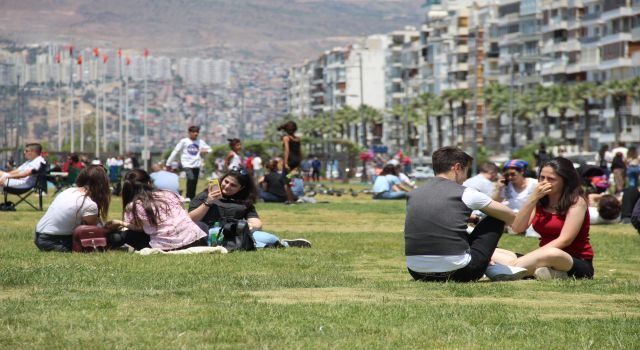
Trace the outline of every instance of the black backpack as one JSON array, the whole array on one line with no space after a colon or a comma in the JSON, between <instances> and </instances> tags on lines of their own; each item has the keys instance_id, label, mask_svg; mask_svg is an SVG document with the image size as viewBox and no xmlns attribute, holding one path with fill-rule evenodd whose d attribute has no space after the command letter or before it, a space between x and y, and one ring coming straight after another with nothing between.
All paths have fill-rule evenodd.
<instances>
[{"instance_id":1,"label":"black backpack","mask_svg":"<svg viewBox=\"0 0 640 350\"><path fill-rule=\"evenodd\" d=\"M256 250L256 244L249 228L248 222L246 220L224 219L223 220L218 238L218 245L222 246L229 251L251 251Z\"/></svg>"}]
</instances>

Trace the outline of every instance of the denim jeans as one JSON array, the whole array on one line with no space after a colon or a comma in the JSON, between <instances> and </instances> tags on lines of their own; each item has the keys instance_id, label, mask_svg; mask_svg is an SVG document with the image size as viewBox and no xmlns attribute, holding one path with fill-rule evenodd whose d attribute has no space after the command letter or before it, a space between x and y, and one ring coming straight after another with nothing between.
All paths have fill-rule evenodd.
<instances>
[{"instance_id":1,"label":"denim jeans","mask_svg":"<svg viewBox=\"0 0 640 350\"><path fill-rule=\"evenodd\" d=\"M282 203L286 201L288 199L285 197L281 197L269 192L265 191L261 191L260 194L260 198L264 200L266 202L277 202Z\"/></svg>"},{"instance_id":2,"label":"denim jeans","mask_svg":"<svg viewBox=\"0 0 640 350\"><path fill-rule=\"evenodd\" d=\"M373 199L403 199L407 197L407 192L399 191L386 191L381 193L374 195Z\"/></svg>"},{"instance_id":3,"label":"denim jeans","mask_svg":"<svg viewBox=\"0 0 640 350\"><path fill-rule=\"evenodd\" d=\"M628 187L635 188L639 187L638 186L638 177L640 174L640 166L629 166L627 169L627 173L626 173L628 181Z\"/></svg>"},{"instance_id":4,"label":"denim jeans","mask_svg":"<svg viewBox=\"0 0 640 350\"><path fill-rule=\"evenodd\" d=\"M279 245L286 247L289 245L285 242L281 242L278 237L270 233L262 231L253 231L252 235L256 243L256 248L275 247ZM216 235L220 228L218 227L214 227L209 230L209 235Z\"/></svg>"}]
</instances>

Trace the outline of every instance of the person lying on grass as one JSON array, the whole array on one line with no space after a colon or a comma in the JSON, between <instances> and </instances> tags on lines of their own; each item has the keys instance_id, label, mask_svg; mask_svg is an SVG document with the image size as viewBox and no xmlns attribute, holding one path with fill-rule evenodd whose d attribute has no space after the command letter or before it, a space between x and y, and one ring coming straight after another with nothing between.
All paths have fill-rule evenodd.
<instances>
[{"instance_id":1,"label":"person lying on grass","mask_svg":"<svg viewBox=\"0 0 640 350\"><path fill-rule=\"evenodd\" d=\"M148 247L160 249L165 251L183 249L196 246L207 246L206 226L200 227L192 221L187 212L182 206L182 200L180 195L171 191L161 190L154 187L152 180L146 171L139 169L134 169L125 176L122 192L124 221L114 220L107 223L106 227L110 229L118 229L125 228L129 230L120 232L123 236L120 243L127 243L137 250Z\"/></svg>"},{"instance_id":2,"label":"person lying on grass","mask_svg":"<svg viewBox=\"0 0 640 350\"><path fill-rule=\"evenodd\" d=\"M520 268L512 268L502 265L489 266L491 257L503 233L505 224L511 224L515 217L514 213L505 205L493 200L487 195L472 188L467 188L461 185L467 179L473 158L460 149L453 147L444 147L435 151L432 156L435 177L429 179L421 186L408 194L404 234L406 262L409 273L415 280L468 282L480 280L485 272L494 279L503 280L520 278L527 270ZM488 216L478 223L470 234L467 233L467 222L473 210L480 210ZM499 266L504 270L492 273Z\"/></svg>"},{"instance_id":3,"label":"person lying on grass","mask_svg":"<svg viewBox=\"0 0 640 350\"><path fill-rule=\"evenodd\" d=\"M503 249L496 249L492 259L496 262L511 266L524 268L528 271L527 275L542 279L574 277L579 278L592 278L594 274L592 263L594 254L589 238L589 231L590 225L587 201L580 183L580 178L571 161L561 157L548 160L542 165L539 177L539 182L535 190L519 211L513 224L514 230L523 230L530 225L541 235L539 248L523 256L514 253Z\"/></svg>"},{"instance_id":4,"label":"person lying on grass","mask_svg":"<svg viewBox=\"0 0 640 350\"><path fill-rule=\"evenodd\" d=\"M263 225L254 205L257 198L257 189L251 175L243 168L230 171L221 177L220 188L211 185L205 190L194 197L189 206L189 214L191 219L209 228L209 234L215 234L219 228L215 225L220 225L224 219L246 220L252 233L257 248L285 246L308 247L312 245L305 239L281 240L276 236L261 230Z\"/></svg>"},{"instance_id":5,"label":"person lying on grass","mask_svg":"<svg viewBox=\"0 0 640 350\"><path fill-rule=\"evenodd\" d=\"M111 196L108 177L103 167L98 165L91 165L80 172L76 180L76 187L69 188L59 193L52 202L44 216L37 223L34 244L42 251L72 252L72 231L81 224L92 225L100 224L107 219Z\"/></svg>"}]
</instances>

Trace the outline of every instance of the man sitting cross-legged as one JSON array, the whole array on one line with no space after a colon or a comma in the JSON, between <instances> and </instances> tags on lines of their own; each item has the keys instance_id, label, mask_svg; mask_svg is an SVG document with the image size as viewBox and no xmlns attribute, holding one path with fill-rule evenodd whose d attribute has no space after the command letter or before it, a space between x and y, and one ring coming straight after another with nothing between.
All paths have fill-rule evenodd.
<instances>
[{"instance_id":1,"label":"man sitting cross-legged","mask_svg":"<svg viewBox=\"0 0 640 350\"><path fill-rule=\"evenodd\" d=\"M22 165L13 171L7 172L0 171L0 188L5 187L20 189L25 189L33 187L36 182L36 173L45 162L44 158L40 155L42 148L40 144L36 143L31 143L26 145L24 152L26 160Z\"/></svg>"},{"instance_id":2,"label":"man sitting cross-legged","mask_svg":"<svg viewBox=\"0 0 640 350\"><path fill-rule=\"evenodd\" d=\"M508 267L503 265L492 265L487 269L493 253L503 232L505 224L511 224L516 216L507 206L493 200L489 196L471 188L465 188L462 184L467 178L473 158L458 148L452 147L443 147L432 153L433 167L436 176L427 180L425 184L408 194L405 228L405 251L407 267L414 280L467 282L479 280L486 271L488 277L499 280L521 279L526 273L525 269ZM488 215L475 228L471 234L467 234L467 222L473 209L479 210Z\"/></svg>"}]
</instances>

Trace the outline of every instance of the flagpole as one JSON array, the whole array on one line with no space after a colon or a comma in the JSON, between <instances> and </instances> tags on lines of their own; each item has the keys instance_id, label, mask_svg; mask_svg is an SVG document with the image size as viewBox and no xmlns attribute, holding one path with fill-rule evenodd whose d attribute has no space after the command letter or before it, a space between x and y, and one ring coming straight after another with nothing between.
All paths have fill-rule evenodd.
<instances>
[{"instance_id":1,"label":"flagpole","mask_svg":"<svg viewBox=\"0 0 640 350\"><path fill-rule=\"evenodd\" d=\"M61 98L62 90L62 75L61 58L61 54L59 51L56 56L56 63L58 70L58 105L57 126L58 140L57 145L57 149L60 153L62 149L62 138L63 140L62 133L61 123L62 105L62 96Z\"/></svg>"},{"instance_id":2,"label":"flagpole","mask_svg":"<svg viewBox=\"0 0 640 350\"><path fill-rule=\"evenodd\" d=\"M70 62L70 83L69 87L70 91L70 152L75 154L75 136L74 115L74 100L75 96L74 96L73 73L74 69L73 62L74 64L73 51L73 46L69 46Z\"/></svg>"},{"instance_id":3,"label":"flagpole","mask_svg":"<svg viewBox=\"0 0 640 350\"><path fill-rule=\"evenodd\" d=\"M94 64L96 76L94 93L95 91L95 106L94 110L95 114L95 158L98 159L100 158L100 117L99 110L100 112L99 103L99 93L100 87L99 76L100 78L99 54L98 48L94 48Z\"/></svg>"},{"instance_id":4,"label":"flagpole","mask_svg":"<svg viewBox=\"0 0 640 350\"><path fill-rule=\"evenodd\" d=\"M144 149L143 155L144 165L144 169L147 170L148 168L149 153L148 136L148 131L147 110L148 106L147 95L147 58L149 53L147 49L145 49L144 54L144 112L144 116L143 114L144 120L144 145L143 149Z\"/></svg>"},{"instance_id":5,"label":"flagpole","mask_svg":"<svg viewBox=\"0 0 640 350\"><path fill-rule=\"evenodd\" d=\"M79 79L80 85L80 94L79 105L80 127L80 152L84 152L84 114L83 107L84 83L83 74L82 59L82 55L79 55L78 60L78 64L80 71Z\"/></svg>"},{"instance_id":6,"label":"flagpole","mask_svg":"<svg viewBox=\"0 0 640 350\"><path fill-rule=\"evenodd\" d=\"M128 84L128 74L129 72L128 67L130 63L130 60L127 56L125 59L125 67L126 71L125 78L125 87L124 91L125 101L125 119L126 125L125 134L125 151L127 154L130 150L130 126L129 107Z\"/></svg>"},{"instance_id":7,"label":"flagpole","mask_svg":"<svg viewBox=\"0 0 640 350\"><path fill-rule=\"evenodd\" d=\"M117 50L119 77L120 75L119 83L118 110L119 108L118 129L119 140L118 144L119 148L118 149L120 155L124 154L123 143L123 88L124 86L122 78L123 77L122 70L122 64L121 49Z\"/></svg>"},{"instance_id":8,"label":"flagpole","mask_svg":"<svg viewBox=\"0 0 640 350\"><path fill-rule=\"evenodd\" d=\"M106 72L107 68L106 64L108 60L108 56L104 55L103 58L102 82L101 88L102 100L102 125L103 127L102 148L105 153L108 152L108 134L107 125L106 102Z\"/></svg>"}]
</instances>

